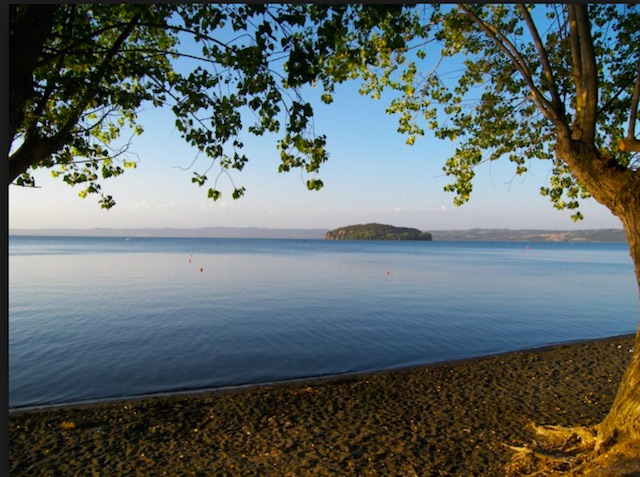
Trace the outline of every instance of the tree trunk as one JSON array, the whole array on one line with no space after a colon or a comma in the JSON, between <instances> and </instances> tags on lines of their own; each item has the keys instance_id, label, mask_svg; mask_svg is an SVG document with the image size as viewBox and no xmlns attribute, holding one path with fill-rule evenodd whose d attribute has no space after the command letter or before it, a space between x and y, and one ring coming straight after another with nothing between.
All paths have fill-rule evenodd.
<instances>
[{"instance_id":1,"label":"tree trunk","mask_svg":"<svg viewBox=\"0 0 640 477\"><path fill-rule=\"evenodd\" d=\"M613 404L608 414L598 427L596 449L604 448L617 441L633 440L640 441L640 350L638 334L636 334L633 356L621 382Z\"/></svg>"},{"instance_id":2,"label":"tree trunk","mask_svg":"<svg viewBox=\"0 0 640 477\"><path fill-rule=\"evenodd\" d=\"M572 140L569 128L560 126L558 130L558 141L556 145L556 155L569 165L576 177L598 202L604 205L622 221L629 244L630 254L634 264L637 287L640 299L640 172L624 167L604 152L596 148L593 142ZM597 427L598 432L596 445L597 449L605 449L616 441L633 440L640 442L640 323L635 340L632 358L620 384L613 404L607 416Z\"/></svg>"},{"instance_id":3,"label":"tree trunk","mask_svg":"<svg viewBox=\"0 0 640 477\"><path fill-rule=\"evenodd\" d=\"M613 404L607 416L598 427L597 448L605 448L610 444L618 440L631 440L640 441L640 327L635 338L633 355L621 382ZM629 243L630 253L634 263L636 278L640 295L640 196L636 196L633 202L625 206L625 214L621 218L625 228Z\"/></svg>"},{"instance_id":4,"label":"tree trunk","mask_svg":"<svg viewBox=\"0 0 640 477\"><path fill-rule=\"evenodd\" d=\"M39 61L42 61L43 54L43 46L53 27L56 10L61 6L57 5L10 5L9 67L9 148L17 132L24 121L25 107L34 95L34 86L33 73Z\"/></svg>"}]
</instances>

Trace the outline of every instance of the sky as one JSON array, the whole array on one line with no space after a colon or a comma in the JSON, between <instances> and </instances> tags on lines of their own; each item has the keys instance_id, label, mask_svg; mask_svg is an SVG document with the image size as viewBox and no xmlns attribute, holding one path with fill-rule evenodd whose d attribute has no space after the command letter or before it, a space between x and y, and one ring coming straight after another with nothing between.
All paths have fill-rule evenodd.
<instances>
[{"instance_id":1,"label":"sky","mask_svg":"<svg viewBox=\"0 0 640 477\"><path fill-rule=\"evenodd\" d=\"M116 206L109 210L101 209L95 197L79 198L78 189L50 177L50 171L40 170L35 173L37 189L8 186L9 229L66 228L243 227L331 229L348 225L374 222L429 231L477 228L542 229L580 229L621 228L620 220L592 199L583 201L581 209L585 219L575 224L569 211L558 211L538 192L541 186L549 184L551 163L533 162L526 176L514 176L514 168L507 159L478 167L470 202L457 208L453 203L454 194L442 191L449 180L442 171L443 162L454 152L453 143L430 137L428 131L411 146L405 143L406 137L397 132L397 116L386 114L387 99L375 100L359 95L357 82L337 86L333 104L327 105L319 101L321 90L307 89L304 96L314 107L315 133L326 134L330 160L322 166L318 176L325 183L321 191L308 191L305 184L309 177L297 171L277 173L279 159L275 137L243 137L249 162L243 171L231 171L231 180L221 177L217 188L223 192L223 198L215 202L207 198L207 186L201 188L191 182L192 172L206 169L206 160L181 139L170 112L150 108L139 115L145 132L134 139L131 149L138 161L138 167L103 182L103 191L115 198ZM236 201L231 198L233 184L247 188L245 196Z\"/></svg>"}]
</instances>

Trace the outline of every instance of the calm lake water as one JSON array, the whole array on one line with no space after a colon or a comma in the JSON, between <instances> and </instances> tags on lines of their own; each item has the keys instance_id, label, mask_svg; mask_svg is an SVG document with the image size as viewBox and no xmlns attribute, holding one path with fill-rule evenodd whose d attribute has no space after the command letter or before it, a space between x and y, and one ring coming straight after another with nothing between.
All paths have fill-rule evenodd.
<instances>
[{"instance_id":1,"label":"calm lake water","mask_svg":"<svg viewBox=\"0 0 640 477\"><path fill-rule=\"evenodd\" d=\"M313 240L31 237L12 236L9 240L9 406L16 407L100 400L155 393L193 390L387 369L452 360L635 332L638 326L638 294L627 244L506 243L498 242L361 242Z\"/></svg>"}]
</instances>

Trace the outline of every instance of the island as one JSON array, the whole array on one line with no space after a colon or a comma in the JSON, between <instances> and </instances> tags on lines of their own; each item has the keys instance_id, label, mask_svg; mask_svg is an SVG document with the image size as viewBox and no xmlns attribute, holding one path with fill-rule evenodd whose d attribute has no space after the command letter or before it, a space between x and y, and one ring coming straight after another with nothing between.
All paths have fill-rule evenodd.
<instances>
[{"instance_id":1,"label":"island","mask_svg":"<svg viewBox=\"0 0 640 477\"><path fill-rule=\"evenodd\" d=\"M397 227L382 224L372 223L367 224L362 224L347 226L328 231L325 235L325 240L409 240L432 241L432 236L430 233L421 231L413 228Z\"/></svg>"}]
</instances>

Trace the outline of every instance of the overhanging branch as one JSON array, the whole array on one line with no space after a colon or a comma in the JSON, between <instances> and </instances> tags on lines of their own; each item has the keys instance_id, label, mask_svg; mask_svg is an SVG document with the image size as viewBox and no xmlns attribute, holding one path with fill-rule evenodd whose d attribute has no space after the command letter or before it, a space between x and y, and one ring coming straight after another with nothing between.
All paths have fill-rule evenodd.
<instances>
[{"instance_id":1,"label":"overhanging branch","mask_svg":"<svg viewBox=\"0 0 640 477\"><path fill-rule=\"evenodd\" d=\"M8 183L10 184L21 174L27 171L30 166L41 163L63 146L68 136L77 124L79 119L94 95L113 58L118 52L124 42L131 34L140 20L140 16L136 15L125 25L122 32L113 44L96 70L88 79L88 87L66 121L59 129L57 133L48 137L43 137L35 130L28 131L24 142L16 152L9 157L9 172Z\"/></svg>"}]
</instances>

